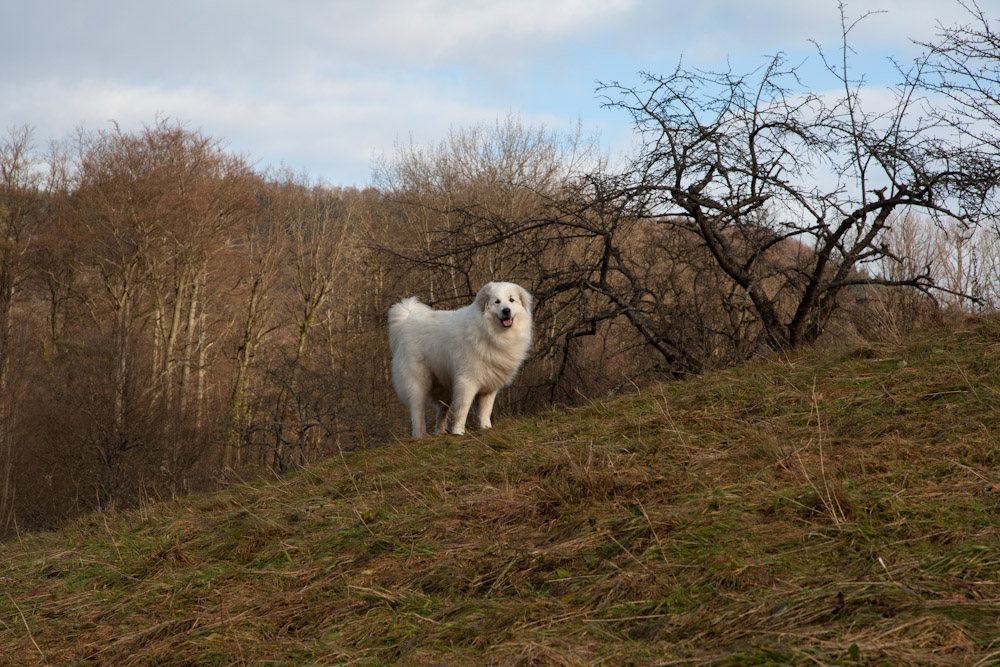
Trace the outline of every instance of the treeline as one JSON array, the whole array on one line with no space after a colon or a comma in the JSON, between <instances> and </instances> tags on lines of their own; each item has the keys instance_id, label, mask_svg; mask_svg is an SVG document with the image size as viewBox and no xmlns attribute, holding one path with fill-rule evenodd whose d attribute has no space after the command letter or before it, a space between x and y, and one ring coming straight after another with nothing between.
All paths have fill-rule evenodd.
<instances>
[{"instance_id":1,"label":"treeline","mask_svg":"<svg viewBox=\"0 0 1000 667\"><path fill-rule=\"evenodd\" d=\"M536 296L536 342L531 359L496 407L507 415L734 364L761 353L853 337L895 335L953 312L995 311L1000 303L995 206L998 125L966 120L996 104L986 77L979 93L944 86L972 73L984 50L958 48L991 31L948 34L917 76L904 76L893 111L867 112L848 68L828 68L842 78L843 97L813 94L781 59L747 75L679 69L666 76L646 75L636 88L611 83L602 89L607 103L632 117L640 143L630 162L612 166L579 130L562 135L506 117L493 125L456 130L436 147L402 146L375 170L375 187L363 190L318 185L301 173L257 170L219 141L164 118L142 129L86 132L41 152L29 128L14 128L0 144L0 535L47 525L90 509L127 506L260 475L270 475L350 449L388 443L408 430L389 383L385 314L392 302L411 293L438 307L464 306L488 279L519 281ZM919 100L950 93L955 104L946 113Z\"/></svg>"},{"instance_id":2,"label":"treeline","mask_svg":"<svg viewBox=\"0 0 1000 667\"><path fill-rule=\"evenodd\" d=\"M30 132L17 129L3 145L0 211L0 386L3 526L38 525L81 511L205 488L230 476L283 470L364 438L384 439L391 428L375 417L385 407L384 365L376 331L381 314L379 267L366 256L368 227L376 223L377 193L314 187L286 174L260 175L214 140L163 120L137 133L114 130L85 134L44 158L33 153Z\"/></svg>"}]
</instances>

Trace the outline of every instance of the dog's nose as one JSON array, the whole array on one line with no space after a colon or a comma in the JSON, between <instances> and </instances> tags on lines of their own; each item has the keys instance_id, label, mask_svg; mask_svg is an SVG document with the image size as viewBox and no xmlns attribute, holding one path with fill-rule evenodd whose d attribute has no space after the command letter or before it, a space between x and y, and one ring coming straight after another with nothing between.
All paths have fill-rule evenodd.
<instances>
[{"instance_id":1,"label":"dog's nose","mask_svg":"<svg viewBox=\"0 0 1000 667\"><path fill-rule=\"evenodd\" d=\"M506 307L501 310L502 314L506 317L510 315L511 311L509 307Z\"/></svg>"}]
</instances>

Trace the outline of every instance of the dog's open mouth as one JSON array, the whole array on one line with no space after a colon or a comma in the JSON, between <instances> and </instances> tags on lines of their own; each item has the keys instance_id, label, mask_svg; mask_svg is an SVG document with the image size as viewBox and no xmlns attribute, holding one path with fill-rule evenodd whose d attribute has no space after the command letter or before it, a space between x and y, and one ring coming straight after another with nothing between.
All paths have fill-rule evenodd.
<instances>
[{"instance_id":1,"label":"dog's open mouth","mask_svg":"<svg viewBox=\"0 0 1000 667\"><path fill-rule=\"evenodd\" d=\"M513 317L510 317L505 319L503 318L500 319L501 323L503 327L508 328L512 327L514 321Z\"/></svg>"}]
</instances>

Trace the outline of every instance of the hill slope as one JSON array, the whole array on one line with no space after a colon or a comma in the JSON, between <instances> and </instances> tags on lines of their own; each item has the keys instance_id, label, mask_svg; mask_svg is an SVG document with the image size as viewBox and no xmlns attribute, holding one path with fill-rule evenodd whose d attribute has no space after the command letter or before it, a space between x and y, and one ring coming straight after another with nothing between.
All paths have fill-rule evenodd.
<instances>
[{"instance_id":1,"label":"hill slope","mask_svg":"<svg viewBox=\"0 0 1000 667\"><path fill-rule=\"evenodd\" d=\"M983 318L946 332L917 335L902 345L807 353L681 382L567 411L555 411L467 436L401 442L373 451L351 453L273 484L242 486L214 496L187 498L128 514L88 517L61 530L0 545L0 663L132 664L523 664L815 663L976 664L1000 660L1000 320Z\"/></svg>"}]
</instances>

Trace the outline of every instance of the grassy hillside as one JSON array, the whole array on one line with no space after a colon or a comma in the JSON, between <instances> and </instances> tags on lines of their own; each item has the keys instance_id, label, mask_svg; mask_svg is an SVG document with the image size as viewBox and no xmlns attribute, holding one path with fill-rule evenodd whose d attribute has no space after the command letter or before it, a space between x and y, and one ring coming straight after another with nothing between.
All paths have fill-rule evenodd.
<instances>
[{"instance_id":1,"label":"grassy hillside","mask_svg":"<svg viewBox=\"0 0 1000 667\"><path fill-rule=\"evenodd\" d=\"M988 664L1000 659L1000 319L975 320L953 330L917 335L903 344L797 354L566 411L556 411L466 436L400 442L365 452L354 452L280 481L156 505L135 513L91 516L55 533L27 536L0 546L0 662L7 664L475 664L480 665L675 664Z\"/></svg>"}]
</instances>

